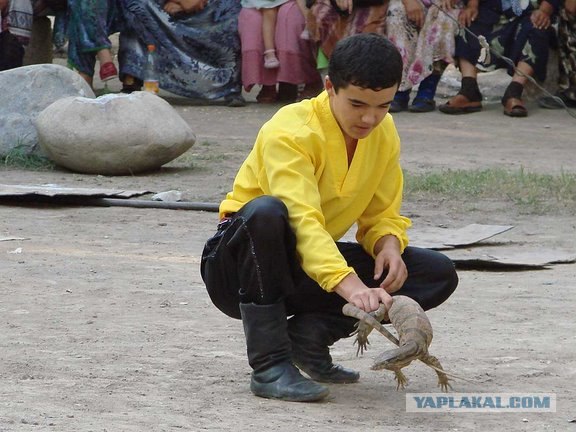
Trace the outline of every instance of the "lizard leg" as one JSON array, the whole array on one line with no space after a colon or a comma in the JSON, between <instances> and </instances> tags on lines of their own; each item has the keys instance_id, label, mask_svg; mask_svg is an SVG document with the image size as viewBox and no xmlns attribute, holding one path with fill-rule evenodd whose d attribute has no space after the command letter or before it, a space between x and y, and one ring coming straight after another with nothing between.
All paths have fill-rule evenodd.
<instances>
[{"instance_id":1,"label":"lizard leg","mask_svg":"<svg viewBox=\"0 0 576 432\"><path fill-rule=\"evenodd\" d=\"M443 368L441 364L437 358L433 355L427 354L419 359L430 367L431 365L437 374L438 378L438 384L442 391L446 392L450 389L452 389L451 385L450 385L448 376L444 373Z\"/></svg>"},{"instance_id":2,"label":"lizard leg","mask_svg":"<svg viewBox=\"0 0 576 432\"><path fill-rule=\"evenodd\" d=\"M395 375L395 378L397 382L397 391L401 389L404 389L408 381L406 377L400 369L394 371Z\"/></svg>"},{"instance_id":3,"label":"lizard leg","mask_svg":"<svg viewBox=\"0 0 576 432\"><path fill-rule=\"evenodd\" d=\"M448 391L448 389L452 389L452 386L450 385L448 376L442 372L436 371L436 372L438 376L438 384L441 389L444 393Z\"/></svg>"}]
</instances>

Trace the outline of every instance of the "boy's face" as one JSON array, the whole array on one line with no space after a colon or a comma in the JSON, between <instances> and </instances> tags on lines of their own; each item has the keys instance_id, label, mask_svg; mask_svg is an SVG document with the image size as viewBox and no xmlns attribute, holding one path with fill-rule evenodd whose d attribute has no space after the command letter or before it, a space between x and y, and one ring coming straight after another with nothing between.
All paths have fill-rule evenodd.
<instances>
[{"instance_id":1,"label":"boy's face","mask_svg":"<svg viewBox=\"0 0 576 432\"><path fill-rule=\"evenodd\" d=\"M332 112L338 123L342 131L347 142L364 138L368 136L371 132L383 119L388 112L391 103L398 87L396 85L392 87L376 91L370 89L366 89L353 85L349 85L345 88L341 88L336 92L329 78L326 76L325 87L329 95Z\"/></svg>"}]
</instances>

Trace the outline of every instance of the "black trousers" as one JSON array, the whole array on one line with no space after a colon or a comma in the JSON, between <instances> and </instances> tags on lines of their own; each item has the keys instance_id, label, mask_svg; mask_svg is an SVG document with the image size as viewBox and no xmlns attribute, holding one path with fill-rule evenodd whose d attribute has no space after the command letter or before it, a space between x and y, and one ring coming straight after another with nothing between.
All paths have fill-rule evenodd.
<instances>
[{"instance_id":1,"label":"black trousers","mask_svg":"<svg viewBox=\"0 0 576 432\"><path fill-rule=\"evenodd\" d=\"M248 203L230 218L219 224L217 232L207 242L202 253L201 274L213 304L228 316L240 319L239 303L273 304L283 298L288 316L306 313L320 313L339 314L346 301L337 294L327 292L304 273L297 259L295 235L288 222L288 211L284 204L274 197L262 196ZM394 294L405 295L414 299L426 310L440 305L453 293L458 283L458 279L453 263L445 256L437 252L421 248L407 247L402 256L408 271L408 277L402 288ZM337 246L348 263L367 286L377 287L381 281L373 280L374 260L358 243L338 242Z\"/></svg>"}]
</instances>

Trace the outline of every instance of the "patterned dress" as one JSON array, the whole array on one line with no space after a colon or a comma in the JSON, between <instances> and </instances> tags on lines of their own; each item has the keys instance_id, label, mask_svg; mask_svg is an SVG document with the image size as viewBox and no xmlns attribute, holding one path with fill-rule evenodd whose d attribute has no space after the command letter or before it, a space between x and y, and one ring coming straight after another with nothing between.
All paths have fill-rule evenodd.
<instances>
[{"instance_id":1,"label":"patterned dress","mask_svg":"<svg viewBox=\"0 0 576 432\"><path fill-rule=\"evenodd\" d=\"M549 50L550 31L535 28L531 21L531 14L538 6L538 2L534 0L523 9L520 15L516 15L511 8L503 7L501 0L480 0L478 18L467 28L476 35L483 35L497 54L510 58L516 66L520 62L524 62L533 68L535 77L541 81L545 81ZM478 40L466 33L457 35L455 57L464 58L473 65L477 64L480 56L480 46ZM499 68L506 68L511 76L514 72L513 67L496 55L492 55L490 63L481 65L483 69L488 70ZM558 10L558 0L546 0L553 6Z\"/></svg>"},{"instance_id":2,"label":"patterned dress","mask_svg":"<svg viewBox=\"0 0 576 432\"><path fill-rule=\"evenodd\" d=\"M68 10L66 27L68 42L68 62L70 66L89 76L93 75L96 62L96 53L103 49L109 49L113 46L108 36L121 30L121 17L118 5L116 0L68 0Z\"/></svg>"},{"instance_id":3,"label":"patterned dress","mask_svg":"<svg viewBox=\"0 0 576 432\"><path fill-rule=\"evenodd\" d=\"M365 32L368 33L376 33L384 35L386 31L386 19L387 1L381 6L359 7L354 7L351 14L343 13L333 6L330 0L316 0L310 11L308 19L308 28L314 41L318 42L323 53L329 58L336 43L341 39L351 35Z\"/></svg>"},{"instance_id":4,"label":"patterned dress","mask_svg":"<svg viewBox=\"0 0 576 432\"><path fill-rule=\"evenodd\" d=\"M560 17L558 25L558 37L560 62L559 73L559 87L563 90L565 95L572 101L576 101L576 17L567 15L565 8L560 11Z\"/></svg>"},{"instance_id":5,"label":"patterned dress","mask_svg":"<svg viewBox=\"0 0 576 432\"><path fill-rule=\"evenodd\" d=\"M453 56L455 49L455 35L458 28L457 19L460 9L456 8L445 13L428 1L423 2L426 14L424 24L420 30L408 19L402 0L390 0L386 20L386 35L394 43L401 53L404 66L402 80L398 90L402 91L409 90L430 75L438 65L438 62L453 63Z\"/></svg>"},{"instance_id":6,"label":"patterned dress","mask_svg":"<svg viewBox=\"0 0 576 432\"><path fill-rule=\"evenodd\" d=\"M155 44L157 51L157 65L160 88L182 96L196 99L213 100L223 98L241 93L240 67L240 43L237 27L237 20L241 8L239 0L209 0L205 8L200 12L172 17L163 10L164 0L120 0L125 23L125 30L121 33L119 54L120 74L128 74L142 80L146 57L146 45Z\"/></svg>"}]
</instances>

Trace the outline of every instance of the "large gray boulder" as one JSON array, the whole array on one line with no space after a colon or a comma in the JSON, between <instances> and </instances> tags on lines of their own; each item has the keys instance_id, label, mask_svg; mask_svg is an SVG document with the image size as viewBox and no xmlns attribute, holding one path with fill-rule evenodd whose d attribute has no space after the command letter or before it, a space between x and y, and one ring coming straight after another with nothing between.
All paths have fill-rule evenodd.
<instances>
[{"instance_id":1,"label":"large gray boulder","mask_svg":"<svg viewBox=\"0 0 576 432\"><path fill-rule=\"evenodd\" d=\"M0 157L6 156L17 147L23 154L39 154L37 134L33 123L40 112L59 99L71 96L95 97L91 88L79 75L66 67L50 64L43 64L39 65L32 65L0 72Z\"/></svg>"},{"instance_id":2,"label":"large gray boulder","mask_svg":"<svg viewBox=\"0 0 576 432\"><path fill-rule=\"evenodd\" d=\"M44 110L37 118L36 125L41 148L55 163L76 172L107 175L120 175L133 174L157 169L187 151L195 143L195 136L189 125L180 116L168 102L153 94L144 92L135 92L131 94L110 94L94 99L79 97L70 97L59 100Z\"/></svg>"}]
</instances>

